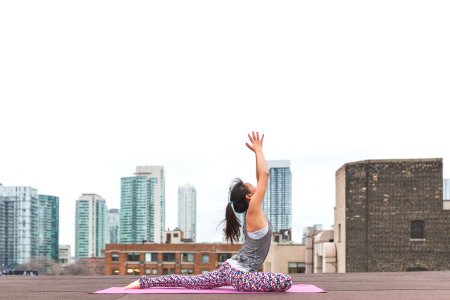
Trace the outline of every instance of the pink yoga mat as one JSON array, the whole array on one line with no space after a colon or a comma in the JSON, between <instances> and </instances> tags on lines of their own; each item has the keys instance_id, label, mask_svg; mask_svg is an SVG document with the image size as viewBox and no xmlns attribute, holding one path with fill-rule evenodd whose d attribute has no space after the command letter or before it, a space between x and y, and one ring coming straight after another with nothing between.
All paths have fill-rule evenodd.
<instances>
[{"instance_id":1,"label":"pink yoga mat","mask_svg":"<svg viewBox=\"0 0 450 300\"><path fill-rule=\"evenodd\" d=\"M234 287L227 286L211 289L197 289L175 288L160 288L138 289L125 289L122 287L112 287L107 289L101 290L94 292L96 294L228 294L235 293L244 294L250 292L243 292L235 290ZM284 293L324 293L324 290L313 285L303 284L295 284L288 290Z\"/></svg>"}]
</instances>

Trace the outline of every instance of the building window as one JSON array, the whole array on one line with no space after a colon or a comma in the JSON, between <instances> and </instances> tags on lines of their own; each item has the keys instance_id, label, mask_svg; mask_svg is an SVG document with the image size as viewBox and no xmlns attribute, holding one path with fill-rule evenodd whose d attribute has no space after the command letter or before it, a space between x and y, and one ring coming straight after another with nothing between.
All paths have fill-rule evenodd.
<instances>
[{"instance_id":1,"label":"building window","mask_svg":"<svg viewBox=\"0 0 450 300\"><path fill-rule=\"evenodd\" d=\"M111 261L116 262L120 261L119 260L119 254L117 253L112 253L111 257Z\"/></svg>"},{"instance_id":2,"label":"building window","mask_svg":"<svg viewBox=\"0 0 450 300\"><path fill-rule=\"evenodd\" d=\"M173 268L163 268L162 273L162 275L166 275L173 274L175 273L175 269Z\"/></svg>"},{"instance_id":3,"label":"building window","mask_svg":"<svg viewBox=\"0 0 450 300\"><path fill-rule=\"evenodd\" d=\"M202 269L201 272L201 274L207 274L211 271L204 269Z\"/></svg>"},{"instance_id":4,"label":"building window","mask_svg":"<svg viewBox=\"0 0 450 300\"><path fill-rule=\"evenodd\" d=\"M423 239L425 238L424 231L424 221L422 220L415 220L411 222L411 230L410 235L411 239Z\"/></svg>"},{"instance_id":5,"label":"building window","mask_svg":"<svg viewBox=\"0 0 450 300\"><path fill-rule=\"evenodd\" d=\"M131 252L132 253L127 253L127 261L132 262L139 262L140 260L140 255L139 253L135 253Z\"/></svg>"},{"instance_id":6,"label":"building window","mask_svg":"<svg viewBox=\"0 0 450 300\"><path fill-rule=\"evenodd\" d=\"M127 271L127 275L140 275L140 269L136 268L128 268Z\"/></svg>"},{"instance_id":7,"label":"building window","mask_svg":"<svg viewBox=\"0 0 450 300\"><path fill-rule=\"evenodd\" d=\"M181 274L185 275L188 274L193 274L193 269L191 268L182 268L181 270Z\"/></svg>"},{"instance_id":8,"label":"building window","mask_svg":"<svg viewBox=\"0 0 450 300\"><path fill-rule=\"evenodd\" d=\"M227 259L231 258L232 254L231 256L231 253L219 253L218 256L218 262L221 263L225 262Z\"/></svg>"},{"instance_id":9,"label":"building window","mask_svg":"<svg viewBox=\"0 0 450 300\"><path fill-rule=\"evenodd\" d=\"M173 237L174 235L174 238L178 238L179 237L178 233L174 233Z\"/></svg>"},{"instance_id":10,"label":"building window","mask_svg":"<svg viewBox=\"0 0 450 300\"><path fill-rule=\"evenodd\" d=\"M119 275L119 269L112 269L112 275Z\"/></svg>"},{"instance_id":11,"label":"building window","mask_svg":"<svg viewBox=\"0 0 450 300\"><path fill-rule=\"evenodd\" d=\"M407 268L407 272L411 272L424 271L429 271L425 268L421 267L409 267L411 268Z\"/></svg>"},{"instance_id":12,"label":"building window","mask_svg":"<svg viewBox=\"0 0 450 300\"><path fill-rule=\"evenodd\" d=\"M288 265L288 273L305 273L305 263L297 262L289 262Z\"/></svg>"},{"instance_id":13,"label":"building window","mask_svg":"<svg viewBox=\"0 0 450 300\"><path fill-rule=\"evenodd\" d=\"M202 263L209 263L209 254L202 254Z\"/></svg>"},{"instance_id":14,"label":"building window","mask_svg":"<svg viewBox=\"0 0 450 300\"><path fill-rule=\"evenodd\" d=\"M182 253L181 257L181 261L184 262L194 262L194 254L192 253Z\"/></svg>"},{"instance_id":15,"label":"building window","mask_svg":"<svg viewBox=\"0 0 450 300\"><path fill-rule=\"evenodd\" d=\"M158 257L157 253L145 253L145 261L148 262L157 262L158 258Z\"/></svg>"},{"instance_id":16,"label":"building window","mask_svg":"<svg viewBox=\"0 0 450 300\"><path fill-rule=\"evenodd\" d=\"M166 262L175 262L175 253L163 253L163 261Z\"/></svg>"},{"instance_id":17,"label":"building window","mask_svg":"<svg viewBox=\"0 0 450 300\"><path fill-rule=\"evenodd\" d=\"M145 274L148 275L157 275L157 269L145 269Z\"/></svg>"},{"instance_id":18,"label":"building window","mask_svg":"<svg viewBox=\"0 0 450 300\"><path fill-rule=\"evenodd\" d=\"M341 224L338 224L338 241L340 244L341 240Z\"/></svg>"}]
</instances>

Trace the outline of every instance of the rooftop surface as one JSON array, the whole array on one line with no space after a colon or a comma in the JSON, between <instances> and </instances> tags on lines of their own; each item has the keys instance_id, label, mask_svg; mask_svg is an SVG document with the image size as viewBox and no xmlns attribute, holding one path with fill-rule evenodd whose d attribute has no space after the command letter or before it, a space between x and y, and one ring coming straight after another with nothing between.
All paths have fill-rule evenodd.
<instances>
[{"instance_id":1,"label":"rooftop surface","mask_svg":"<svg viewBox=\"0 0 450 300\"><path fill-rule=\"evenodd\" d=\"M119 299L123 300L134 299L160 299L164 300L179 299L219 299L223 300L256 299L262 300L277 299L311 299L330 300L343 299L386 300L391 299L412 300L419 299L450 300L450 271L442 272L414 272L358 273L336 274L298 274L292 275L294 283L312 284L327 291L327 293L292 293L234 294L145 294L138 295L122 294L89 294L93 292L115 286L124 286L139 277L129 276L47 276L43 275L37 276L6 276L0 277L0 299L62 299L66 300L75 299Z\"/></svg>"}]
</instances>

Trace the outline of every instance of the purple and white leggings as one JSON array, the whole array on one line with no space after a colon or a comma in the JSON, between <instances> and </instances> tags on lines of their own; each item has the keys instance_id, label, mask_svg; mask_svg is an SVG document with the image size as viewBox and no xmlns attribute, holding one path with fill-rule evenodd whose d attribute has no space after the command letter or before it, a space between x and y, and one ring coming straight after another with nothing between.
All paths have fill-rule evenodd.
<instances>
[{"instance_id":1,"label":"purple and white leggings","mask_svg":"<svg viewBox=\"0 0 450 300\"><path fill-rule=\"evenodd\" d=\"M184 287L190 289L209 289L222 286L231 286L240 291L253 292L282 292L288 290L292 285L292 278L288 275L279 273L265 272L243 272L232 267L229 263L225 262L219 269L200 275L189 276L179 275L171 275L155 277L142 276L139 280L141 289L155 287Z\"/></svg>"}]
</instances>

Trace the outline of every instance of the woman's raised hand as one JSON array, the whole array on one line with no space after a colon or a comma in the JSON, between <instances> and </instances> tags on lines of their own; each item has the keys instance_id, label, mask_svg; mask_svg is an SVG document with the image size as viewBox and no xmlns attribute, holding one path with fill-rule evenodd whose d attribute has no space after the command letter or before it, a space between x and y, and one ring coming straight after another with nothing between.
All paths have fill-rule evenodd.
<instances>
[{"instance_id":1,"label":"woman's raised hand","mask_svg":"<svg viewBox=\"0 0 450 300\"><path fill-rule=\"evenodd\" d=\"M262 150L264 137L264 134L260 135L262 136L260 138L259 132L256 132L252 131L252 134L248 134L248 135L250 142L249 144L247 141L246 145L251 151L255 152L258 150Z\"/></svg>"}]
</instances>

